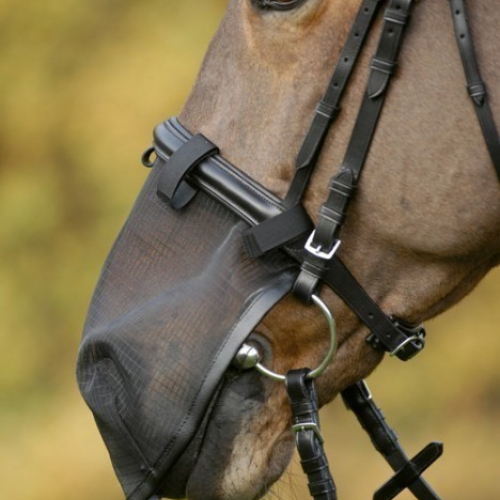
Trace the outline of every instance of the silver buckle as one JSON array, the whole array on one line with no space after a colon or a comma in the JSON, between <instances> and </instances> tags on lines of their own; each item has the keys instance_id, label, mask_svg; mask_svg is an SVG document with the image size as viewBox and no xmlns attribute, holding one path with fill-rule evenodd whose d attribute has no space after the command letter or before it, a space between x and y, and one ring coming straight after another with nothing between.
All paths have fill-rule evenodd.
<instances>
[{"instance_id":1,"label":"silver buckle","mask_svg":"<svg viewBox=\"0 0 500 500\"><path fill-rule=\"evenodd\" d=\"M330 260L334 256L338 249L341 243L341 240L336 240L331 250L328 252L323 251L321 246L313 246L313 242L315 235L316 231L314 230L311 234L306 243L304 248L310 253L318 258L326 260Z\"/></svg>"},{"instance_id":2,"label":"silver buckle","mask_svg":"<svg viewBox=\"0 0 500 500\"><path fill-rule=\"evenodd\" d=\"M394 357L395 356L408 344L414 341L416 341L420 342L421 346L419 350L422 350L425 344L424 341L424 335L420 333L419 334L413 335L409 337L398 346L390 353L390 357Z\"/></svg>"},{"instance_id":3,"label":"silver buckle","mask_svg":"<svg viewBox=\"0 0 500 500\"><path fill-rule=\"evenodd\" d=\"M312 430L313 432L316 436L321 444L325 443L324 442L324 439L322 435L318 425L316 423L312 422L303 422L305 423L301 423L293 425L292 426L292 431L296 434L299 432L307 430Z\"/></svg>"}]
</instances>

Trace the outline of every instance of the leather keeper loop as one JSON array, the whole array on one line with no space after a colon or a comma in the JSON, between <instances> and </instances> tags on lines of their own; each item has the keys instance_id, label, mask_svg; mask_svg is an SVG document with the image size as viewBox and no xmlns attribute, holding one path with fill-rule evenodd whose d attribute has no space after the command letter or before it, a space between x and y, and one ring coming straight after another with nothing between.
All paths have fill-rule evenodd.
<instances>
[{"instance_id":1,"label":"leather keeper loop","mask_svg":"<svg viewBox=\"0 0 500 500\"><path fill-rule=\"evenodd\" d=\"M385 13L384 18L385 21L394 23L400 25L405 26L408 22L410 15L394 9L388 8Z\"/></svg>"},{"instance_id":2,"label":"leather keeper loop","mask_svg":"<svg viewBox=\"0 0 500 500\"><path fill-rule=\"evenodd\" d=\"M330 480L322 480L324 481L316 482L312 482L308 484L309 490L311 495L314 497L327 494L331 491L333 484L334 483Z\"/></svg>"},{"instance_id":3,"label":"leather keeper loop","mask_svg":"<svg viewBox=\"0 0 500 500\"><path fill-rule=\"evenodd\" d=\"M338 115L340 112L340 108L335 106L331 106L326 103L322 101L317 105L316 109L316 113L324 116L330 120L334 120Z\"/></svg>"},{"instance_id":4,"label":"leather keeper loop","mask_svg":"<svg viewBox=\"0 0 500 500\"><path fill-rule=\"evenodd\" d=\"M348 179L349 183L344 182L344 176L338 175L334 176L331 181L329 187L330 191L334 191L346 197L351 197L353 194L356 188L354 181L354 176L350 172ZM340 172L343 173L343 171Z\"/></svg>"},{"instance_id":5,"label":"leather keeper loop","mask_svg":"<svg viewBox=\"0 0 500 500\"><path fill-rule=\"evenodd\" d=\"M483 105L487 93L485 83L481 81L482 82L475 83L467 86L467 90L469 94L473 101L479 105Z\"/></svg>"},{"instance_id":6,"label":"leather keeper loop","mask_svg":"<svg viewBox=\"0 0 500 500\"><path fill-rule=\"evenodd\" d=\"M303 471L307 474L313 474L317 472L320 472L329 467L328 463L324 457L318 457L313 459L302 460L300 461Z\"/></svg>"},{"instance_id":7,"label":"leather keeper loop","mask_svg":"<svg viewBox=\"0 0 500 500\"><path fill-rule=\"evenodd\" d=\"M371 63L371 69L376 70L386 74L391 75L393 74L397 65L396 62L383 60L379 58L373 57Z\"/></svg>"},{"instance_id":8,"label":"leather keeper loop","mask_svg":"<svg viewBox=\"0 0 500 500\"><path fill-rule=\"evenodd\" d=\"M185 183L185 178L193 168L209 157L219 153L219 148L201 134L194 136L177 150L172 155L163 167L159 178L157 190L158 195L167 199L173 208L179 209L185 206L193 197L196 192L192 187Z\"/></svg>"},{"instance_id":9,"label":"leather keeper loop","mask_svg":"<svg viewBox=\"0 0 500 500\"><path fill-rule=\"evenodd\" d=\"M342 225L346 217L346 213L337 211L335 208L324 206L320 207L320 216L326 220L337 225ZM313 240L313 244L315 243Z\"/></svg>"}]
</instances>

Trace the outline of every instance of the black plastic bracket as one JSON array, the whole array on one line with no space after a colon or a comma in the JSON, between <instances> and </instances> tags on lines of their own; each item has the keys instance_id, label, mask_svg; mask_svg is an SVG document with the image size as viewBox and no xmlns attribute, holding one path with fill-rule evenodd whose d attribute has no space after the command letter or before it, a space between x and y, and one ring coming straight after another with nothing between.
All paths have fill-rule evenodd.
<instances>
[{"instance_id":1,"label":"black plastic bracket","mask_svg":"<svg viewBox=\"0 0 500 500\"><path fill-rule=\"evenodd\" d=\"M375 492L373 500L391 500L404 490L411 486L417 480L419 480L424 471L432 465L443 453L443 444L439 442L431 442L413 458L406 463L394 476ZM436 498L430 496L427 498Z\"/></svg>"}]
</instances>

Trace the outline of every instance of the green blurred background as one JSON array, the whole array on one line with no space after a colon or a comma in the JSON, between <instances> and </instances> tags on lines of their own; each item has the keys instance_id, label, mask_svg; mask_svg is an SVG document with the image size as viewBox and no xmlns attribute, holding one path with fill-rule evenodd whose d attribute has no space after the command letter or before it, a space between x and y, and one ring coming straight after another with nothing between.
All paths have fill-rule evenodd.
<instances>
[{"instance_id":1,"label":"green blurred background","mask_svg":"<svg viewBox=\"0 0 500 500\"><path fill-rule=\"evenodd\" d=\"M87 305L104 259L147 173L137 160L150 141L153 125L178 112L190 89L208 43L220 20L227 0L46 0L0 1L0 243L2 262L0 269L1 338L0 393L0 498L12 500L117 500L123 498L91 416L77 393L74 372L76 354ZM500 322L500 272L495 272L461 305L428 325L429 339L425 354L407 366L388 359L372 378L371 386L411 454L435 437L445 441L445 456L427 475L446 500L489 500L500 497L500 367L500 339L496 327ZM370 498L373 491L390 473L339 401L322 411L329 454L343 500ZM283 498L307 499L305 483L295 464L274 491Z\"/></svg>"}]
</instances>

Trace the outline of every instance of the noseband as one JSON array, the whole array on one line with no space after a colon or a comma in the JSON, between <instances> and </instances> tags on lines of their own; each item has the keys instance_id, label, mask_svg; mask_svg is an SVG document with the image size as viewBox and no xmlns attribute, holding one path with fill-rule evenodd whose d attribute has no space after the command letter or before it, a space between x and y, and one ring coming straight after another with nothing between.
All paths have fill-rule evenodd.
<instances>
[{"instance_id":1,"label":"noseband","mask_svg":"<svg viewBox=\"0 0 500 500\"><path fill-rule=\"evenodd\" d=\"M218 147L201 134L193 135L174 118L155 127L153 147L143 153L143 165L154 168L155 195L178 217L187 217L181 209L189 208L197 196L215 201L233 216L247 225L242 237L247 256L255 262L279 256L282 276L279 292L258 295L258 290L250 287L248 300L258 297L259 313L252 312L250 320L238 323L239 342L234 349L224 339L224 346L217 353L234 353L233 365L242 371L254 369L275 381L285 383L293 414L293 427L302 467L308 477L310 492L315 500L336 500L337 494L324 451L319 421L315 381L331 363L336 347L335 322L330 312L318 295L325 284L347 304L371 332L365 341L374 349L406 361L418 354L425 346L425 331L422 325L411 325L385 314L366 292L339 258L337 251L341 243L340 234L350 202L354 195L376 130L413 8L417 0L389 0L383 16L382 30L375 55L371 61L369 78L346 154L338 172L330 181L328 197L320 209L316 227L305 210L302 202L329 130L340 113L342 100L362 49L384 0L363 0L326 91L316 108L312 123L297 157L294 177L284 200L279 199L220 156ZM291 287L293 277L293 293L302 301L321 310L328 324L330 336L330 347L322 363L314 371L306 368L278 375L266 367L257 348L241 342L244 329L270 309ZM412 459L407 457L363 381L342 391L342 397L348 409L352 410L378 450L396 474L375 493L374 500L390 500L407 488L420 500L440 500L438 496L420 475L443 453L442 443L432 442ZM476 59L464 0L449 0L457 41L464 66L468 90L496 172L500 180L500 140ZM145 479L133 470L135 483L131 487L130 500L159 499L162 477L171 465L166 462L159 469L151 468ZM254 0L260 7L272 10L298 9L304 1ZM95 382L95 372L91 372L81 384L82 392L88 391L87 400L93 401L104 389ZM100 413L103 423L117 417L118 425L125 426L110 404ZM94 361L95 349L89 349L88 360L81 354L81 366ZM176 443L170 457L171 462L180 454L181 444ZM111 356L105 370L101 367L103 376L111 374ZM116 447L116 455L124 456L114 439L109 449ZM111 383L114 391L120 376L118 371ZM212 386L205 392L213 395L215 382L211 380ZM172 442L185 433L182 426ZM227 248L235 247L232 234ZM129 346L125 346L125 355L130 356ZM127 462L127 474L133 467ZM244 312L251 311L252 302Z\"/></svg>"}]
</instances>

